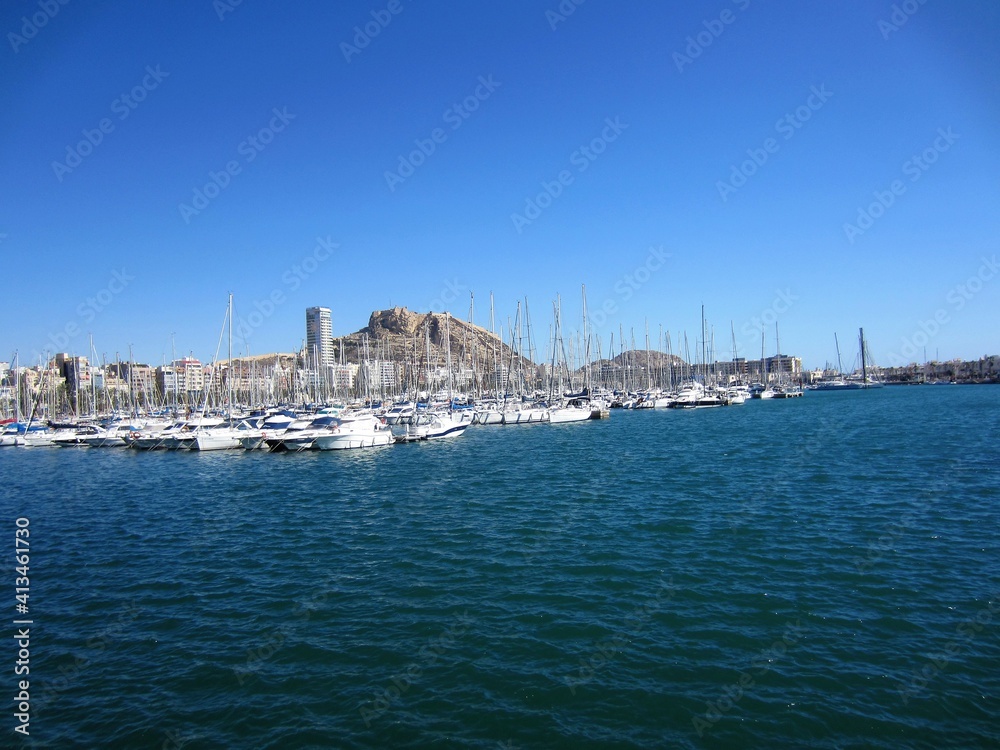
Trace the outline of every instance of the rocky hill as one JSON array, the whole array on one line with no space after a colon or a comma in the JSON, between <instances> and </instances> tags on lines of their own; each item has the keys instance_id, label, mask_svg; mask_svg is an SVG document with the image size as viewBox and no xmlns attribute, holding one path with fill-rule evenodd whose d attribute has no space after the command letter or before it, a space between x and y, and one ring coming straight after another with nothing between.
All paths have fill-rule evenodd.
<instances>
[{"instance_id":1,"label":"rocky hill","mask_svg":"<svg viewBox=\"0 0 1000 750\"><path fill-rule=\"evenodd\" d=\"M371 314L368 325L358 332L333 340L338 362L343 348L345 361L359 362L365 359L365 342L367 338L368 359L378 359L409 363L419 362L426 363L427 339L429 335L432 366L443 366L446 359L446 331L450 332L451 359L454 367L470 364L474 359L485 369L493 363L494 351L502 366L509 366L512 360L510 348L495 335L477 325L452 317L448 321L446 313L418 313L401 306L385 310L376 310Z\"/></svg>"}]
</instances>

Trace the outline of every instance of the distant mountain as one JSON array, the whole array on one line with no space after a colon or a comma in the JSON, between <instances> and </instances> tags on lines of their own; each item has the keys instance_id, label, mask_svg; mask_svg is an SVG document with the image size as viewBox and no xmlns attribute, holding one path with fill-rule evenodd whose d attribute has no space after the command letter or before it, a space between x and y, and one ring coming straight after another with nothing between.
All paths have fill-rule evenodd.
<instances>
[{"instance_id":1,"label":"distant mountain","mask_svg":"<svg viewBox=\"0 0 1000 750\"><path fill-rule=\"evenodd\" d=\"M367 327L334 340L337 362L341 357L341 346L345 361L359 362L365 359L364 345L366 336L368 341L368 358L410 363L426 361L426 338L429 334L432 365L444 365L446 356L446 329L450 331L451 358L454 367L471 363L474 356L481 372L492 367L494 352L502 366L508 367L512 361L512 350L494 334L477 325L452 317L446 322L447 313L418 313L401 306L372 312ZM526 367L530 364L526 358L523 363Z\"/></svg>"}]
</instances>

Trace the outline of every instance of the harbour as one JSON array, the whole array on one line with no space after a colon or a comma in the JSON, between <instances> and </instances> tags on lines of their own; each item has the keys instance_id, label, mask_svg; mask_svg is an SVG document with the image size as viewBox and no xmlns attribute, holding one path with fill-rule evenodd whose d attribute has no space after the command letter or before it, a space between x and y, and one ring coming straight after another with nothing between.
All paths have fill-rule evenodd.
<instances>
[{"instance_id":1,"label":"harbour","mask_svg":"<svg viewBox=\"0 0 1000 750\"><path fill-rule=\"evenodd\" d=\"M998 620L997 483L1000 389L972 386L813 394L791 402L706 410L624 410L581 427L470 428L462 438L373 451L303 452L283 458L258 451L2 450L5 516L32 515L32 614L41 637L31 661L35 728L50 746L326 746L601 747L613 740L632 746L718 747L781 744L787 739L876 747L985 746L996 743ZM99 699L109 679L120 687L113 703Z\"/></svg>"},{"instance_id":2,"label":"harbour","mask_svg":"<svg viewBox=\"0 0 1000 750\"><path fill-rule=\"evenodd\" d=\"M624 330L610 334L606 354L599 339L588 331L586 292L583 288L583 330L563 337L560 297L553 304L553 321L544 353L536 350L526 298L504 331L497 332L491 296L489 331L473 324L474 296L470 300L469 321L454 320L450 313L413 313L403 308L373 312L368 327L347 337L333 337L329 307L306 309L306 338L299 354L233 359L233 295L227 305L220 347L228 332L228 357L205 365L190 355L154 369L130 360L94 365L85 357L62 353L35 367L5 366L0 381L0 447L126 447L142 450L260 450L283 452L372 448L407 442L460 438L471 425L569 424L610 417L612 409L700 409L745 405L748 401L798 399L808 391L868 390L885 386L887 371L872 362L863 328L858 331L858 368L845 375L837 338L837 367L805 372L798 357L782 355L778 327L774 327L775 356L766 356L767 332L761 328L761 357L754 362L740 356L733 324L730 361L719 362L714 331L703 318L691 345L686 332L677 335L677 355L670 332L660 328L655 350L646 324L644 349L637 349L634 330L627 344ZM990 357L987 372L1000 371L1000 357Z\"/></svg>"},{"instance_id":3,"label":"harbour","mask_svg":"<svg viewBox=\"0 0 1000 750\"><path fill-rule=\"evenodd\" d=\"M0 510L13 560L7 569L0 748L546 750L792 748L1000 748L1000 365L996 182L1000 167L995 83L1000 77L1000 4L989 2L768 3L740 0L675 3L426 3L396 0L112 4L33 0L0 8L7 43L0 249L7 295L0 312Z\"/></svg>"}]
</instances>

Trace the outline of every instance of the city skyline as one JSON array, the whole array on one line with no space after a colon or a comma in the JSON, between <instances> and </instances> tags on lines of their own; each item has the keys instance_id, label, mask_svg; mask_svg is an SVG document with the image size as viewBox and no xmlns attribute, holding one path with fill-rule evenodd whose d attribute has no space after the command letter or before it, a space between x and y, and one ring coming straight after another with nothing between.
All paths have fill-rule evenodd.
<instances>
[{"instance_id":1,"label":"city skyline","mask_svg":"<svg viewBox=\"0 0 1000 750\"><path fill-rule=\"evenodd\" d=\"M860 326L881 366L938 358L970 360L1000 351L994 316L1000 300L995 175L1000 167L998 9L991 3L864 2L823 8L729 0L671 7L564 2L442 8L394 0L278 8L230 1L182 9L160 1L137 7L29 3L0 10L9 105L0 196L0 255L17 298L42 304L6 304L0 327L0 357L85 353L135 352L135 359L157 364L177 351L212 361L230 292L234 294L237 352L298 351L303 309L322 303L331 310L334 337L364 328L371 312L399 306L467 318L473 291L477 324L488 329L492 291L498 327L528 298L540 345L559 294L565 333L582 328L581 285L586 285L591 333L607 347L611 332L645 331L698 334L703 303L722 354L733 328L740 356L757 357L763 323L772 354L777 321L783 350L800 355L807 370L836 360L835 332L846 354Z\"/></svg>"}]
</instances>

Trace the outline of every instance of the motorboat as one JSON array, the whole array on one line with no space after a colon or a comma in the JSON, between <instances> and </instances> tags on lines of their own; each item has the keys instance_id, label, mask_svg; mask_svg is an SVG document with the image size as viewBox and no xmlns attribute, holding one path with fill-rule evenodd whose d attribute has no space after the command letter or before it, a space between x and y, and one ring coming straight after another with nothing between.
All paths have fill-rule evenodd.
<instances>
[{"instance_id":1,"label":"motorboat","mask_svg":"<svg viewBox=\"0 0 1000 750\"><path fill-rule=\"evenodd\" d=\"M332 450L366 448L389 445L394 442L392 430L388 422L388 417L379 418L371 414L362 414L352 415L344 414L328 425L324 433L315 437L313 447L319 450Z\"/></svg>"},{"instance_id":2,"label":"motorboat","mask_svg":"<svg viewBox=\"0 0 1000 750\"><path fill-rule=\"evenodd\" d=\"M412 424L406 425L403 431L397 431L394 438L399 442L407 442L461 437L471 423L458 416L445 412L432 412L417 414Z\"/></svg>"}]
</instances>

